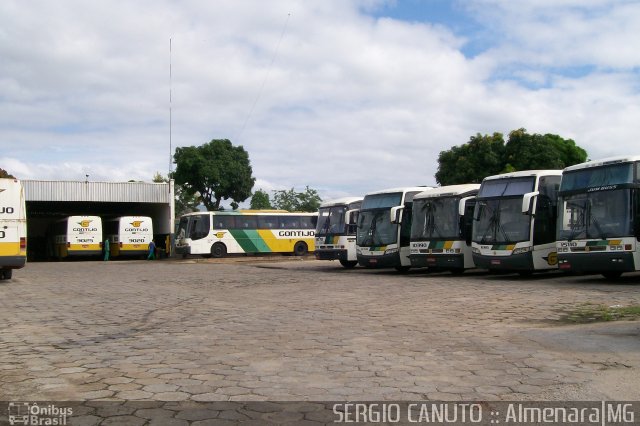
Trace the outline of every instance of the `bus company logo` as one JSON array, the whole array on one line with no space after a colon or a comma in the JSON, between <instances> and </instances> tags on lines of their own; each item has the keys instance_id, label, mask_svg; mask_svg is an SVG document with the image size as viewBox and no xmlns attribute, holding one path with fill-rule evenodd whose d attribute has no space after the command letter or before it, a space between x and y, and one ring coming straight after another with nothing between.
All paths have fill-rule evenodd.
<instances>
[{"instance_id":1,"label":"bus company logo","mask_svg":"<svg viewBox=\"0 0 640 426\"><path fill-rule=\"evenodd\" d=\"M280 231L278 232L278 236L283 237L314 237L315 235L315 231L313 230L304 231L300 230L301 231Z\"/></svg>"},{"instance_id":2,"label":"bus company logo","mask_svg":"<svg viewBox=\"0 0 640 426\"><path fill-rule=\"evenodd\" d=\"M135 220L129 224L133 227L129 228L125 228L124 231L127 232L147 232L149 228L140 228L140 227L144 221L142 220Z\"/></svg>"},{"instance_id":3,"label":"bus company logo","mask_svg":"<svg viewBox=\"0 0 640 426\"><path fill-rule=\"evenodd\" d=\"M547 262L550 266L554 266L558 264L558 256L556 252L553 252L549 253L548 257L543 257L543 259L547 261Z\"/></svg>"},{"instance_id":4,"label":"bus company logo","mask_svg":"<svg viewBox=\"0 0 640 426\"><path fill-rule=\"evenodd\" d=\"M77 223L83 228L87 228L89 227L92 220L86 219L79 222Z\"/></svg>"},{"instance_id":5,"label":"bus company logo","mask_svg":"<svg viewBox=\"0 0 640 426\"><path fill-rule=\"evenodd\" d=\"M50 404L41 407L37 403L19 402L9 402L8 407L8 420L10 425L67 425L69 419L73 414L73 408L69 407L60 407L54 404Z\"/></svg>"},{"instance_id":6,"label":"bus company logo","mask_svg":"<svg viewBox=\"0 0 640 426\"><path fill-rule=\"evenodd\" d=\"M220 239L224 237L225 233L226 232L217 232L214 234L216 238Z\"/></svg>"},{"instance_id":7,"label":"bus company logo","mask_svg":"<svg viewBox=\"0 0 640 426\"><path fill-rule=\"evenodd\" d=\"M15 211L16 210L12 207L0 207L0 214L13 214Z\"/></svg>"}]
</instances>

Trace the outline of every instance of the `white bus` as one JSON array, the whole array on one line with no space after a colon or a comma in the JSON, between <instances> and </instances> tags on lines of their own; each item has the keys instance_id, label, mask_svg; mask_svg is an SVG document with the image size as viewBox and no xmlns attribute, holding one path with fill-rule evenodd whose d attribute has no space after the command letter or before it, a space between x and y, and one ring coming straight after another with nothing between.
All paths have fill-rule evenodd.
<instances>
[{"instance_id":1,"label":"white bus","mask_svg":"<svg viewBox=\"0 0 640 426\"><path fill-rule=\"evenodd\" d=\"M412 267L426 267L459 273L474 266L471 247L471 235L475 200L480 184L465 184L440 187L417 194L413 200L413 213L411 229L410 258Z\"/></svg>"},{"instance_id":2,"label":"white bus","mask_svg":"<svg viewBox=\"0 0 640 426\"><path fill-rule=\"evenodd\" d=\"M538 271L557 269L556 235L557 195L562 174L561 170L530 170L510 173L487 177L483 180L477 198L474 214L472 237L473 260L477 267L494 271L511 271L526 275Z\"/></svg>"},{"instance_id":3,"label":"white bus","mask_svg":"<svg viewBox=\"0 0 640 426\"><path fill-rule=\"evenodd\" d=\"M560 270L581 273L600 273L609 278L617 278L624 272L640 271L640 156L611 157L579 164L565 168L560 188L557 245Z\"/></svg>"},{"instance_id":4,"label":"white bus","mask_svg":"<svg viewBox=\"0 0 640 426\"><path fill-rule=\"evenodd\" d=\"M54 223L51 231L53 247L53 256L60 259L68 257L81 256L98 256L102 254L102 219L98 216L75 215L77 216L70 216Z\"/></svg>"},{"instance_id":5,"label":"white bus","mask_svg":"<svg viewBox=\"0 0 640 426\"><path fill-rule=\"evenodd\" d=\"M356 247L358 263L362 266L374 268L392 267L399 271L407 271L411 266L410 255L410 241L412 202L415 195L428 189L429 187L410 187L390 189L367 194L364 198L357 222L356 241Z\"/></svg>"},{"instance_id":6,"label":"white bus","mask_svg":"<svg viewBox=\"0 0 640 426\"><path fill-rule=\"evenodd\" d=\"M302 256L314 250L314 238L317 219L317 213L292 213L277 211L243 210L227 212L222 211L189 213L181 216L178 226L176 237L176 252L183 255L202 255L206 257L221 258L228 254L253 253L292 253L298 256Z\"/></svg>"},{"instance_id":7,"label":"white bus","mask_svg":"<svg viewBox=\"0 0 640 426\"><path fill-rule=\"evenodd\" d=\"M352 268L357 265L356 248L356 229L357 215L362 203L362 197L346 197L324 202L319 208L318 217L318 221L315 233L315 258L321 260L338 260L346 268Z\"/></svg>"},{"instance_id":8,"label":"white bus","mask_svg":"<svg viewBox=\"0 0 640 426\"><path fill-rule=\"evenodd\" d=\"M148 247L153 238L153 226L152 219L147 216L123 216L115 219L106 221L104 228L106 238L109 242L109 247L110 255L114 257L125 256L139 256L148 254Z\"/></svg>"},{"instance_id":9,"label":"white bus","mask_svg":"<svg viewBox=\"0 0 640 426\"><path fill-rule=\"evenodd\" d=\"M24 190L20 181L12 178L2 178L0 181L0 280L7 279L11 279L12 275L13 269L19 269L25 266L26 262L26 214Z\"/></svg>"}]
</instances>

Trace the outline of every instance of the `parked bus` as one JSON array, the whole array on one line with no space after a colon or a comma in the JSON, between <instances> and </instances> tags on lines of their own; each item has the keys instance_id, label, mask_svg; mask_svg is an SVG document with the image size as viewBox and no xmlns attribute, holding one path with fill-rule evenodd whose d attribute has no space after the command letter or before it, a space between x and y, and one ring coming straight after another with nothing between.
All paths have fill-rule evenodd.
<instances>
[{"instance_id":1,"label":"parked bus","mask_svg":"<svg viewBox=\"0 0 640 426\"><path fill-rule=\"evenodd\" d=\"M346 197L322 203L319 209L318 216L318 221L315 233L315 257L320 260L338 260L346 268L352 268L357 265L356 246L356 229L357 215L360 209L362 202L362 197Z\"/></svg>"},{"instance_id":2,"label":"parked bus","mask_svg":"<svg viewBox=\"0 0 640 426\"><path fill-rule=\"evenodd\" d=\"M493 271L514 271L526 275L536 271L557 269L556 234L557 204L557 195L562 174L561 170L530 170L510 173L487 177L483 180L476 200L472 238L473 259L476 266Z\"/></svg>"},{"instance_id":3,"label":"parked bus","mask_svg":"<svg viewBox=\"0 0 640 426\"><path fill-rule=\"evenodd\" d=\"M87 256L98 256L102 254L102 219L98 216L70 216L54 223L51 232L53 247L53 256L60 259L68 257Z\"/></svg>"},{"instance_id":4,"label":"parked bus","mask_svg":"<svg viewBox=\"0 0 640 426\"><path fill-rule=\"evenodd\" d=\"M228 254L251 253L292 253L298 256L302 256L314 250L314 237L317 220L317 213L292 213L277 211L243 210L227 212L198 212L186 214L181 217L178 226L176 238L176 252L185 255L202 255L206 257L221 258Z\"/></svg>"},{"instance_id":5,"label":"parked bus","mask_svg":"<svg viewBox=\"0 0 640 426\"><path fill-rule=\"evenodd\" d=\"M26 216L25 199L23 187L19 180L11 178L2 178L0 181L0 280L11 279L12 275L13 269L19 269L25 266L26 262Z\"/></svg>"},{"instance_id":6,"label":"parked bus","mask_svg":"<svg viewBox=\"0 0 640 426\"><path fill-rule=\"evenodd\" d=\"M639 156L615 157L570 166L564 170L560 188L557 245L560 270L582 273L600 273L609 278L617 278L624 272L639 271L640 265L640 155Z\"/></svg>"},{"instance_id":7,"label":"parked bus","mask_svg":"<svg viewBox=\"0 0 640 426\"><path fill-rule=\"evenodd\" d=\"M148 254L148 245L153 239L153 227L152 218L145 216L123 216L106 222L104 228L106 238L109 242L109 247L110 255L114 257L129 256L140 256Z\"/></svg>"},{"instance_id":8,"label":"parked bus","mask_svg":"<svg viewBox=\"0 0 640 426\"><path fill-rule=\"evenodd\" d=\"M455 273L461 273L466 269L474 267L471 248L471 237L475 200L480 184L467 184L446 186L419 193L414 197L411 230L410 258L412 267L427 267L451 271Z\"/></svg>"},{"instance_id":9,"label":"parked bus","mask_svg":"<svg viewBox=\"0 0 640 426\"><path fill-rule=\"evenodd\" d=\"M406 187L380 191L367 194L364 198L358 218L356 235L357 255L358 262L361 266L370 267L392 267L400 271L407 271L411 266L410 255L410 239L412 208L412 202L415 195L430 188L428 187Z\"/></svg>"}]
</instances>

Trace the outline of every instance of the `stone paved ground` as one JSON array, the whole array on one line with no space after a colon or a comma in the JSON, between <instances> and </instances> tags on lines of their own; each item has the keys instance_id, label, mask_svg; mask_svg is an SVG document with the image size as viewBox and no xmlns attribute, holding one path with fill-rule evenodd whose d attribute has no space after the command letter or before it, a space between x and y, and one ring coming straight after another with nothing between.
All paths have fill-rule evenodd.
<instances>
[{"instance_id":1,"label":"stone paved ground","mask_svg":"<svg viewBox=\"0 0 640 426\"><path fill-rule=\"evenodd\" d=\"M640 400L640 322L630 321L571 326L560 320L569 312L585 304L623 305L640 304L640 274L630 274L614 285L597 276L575 277L547 274L526 279L513 275L491 276L480 272L456 276L412 271L408 274L360 269L345 270L335 263L310 260L264 261L241 258L221 261L93 262L33 263L14 273L14 280L0 282L0 400L253 401L412 400L526 400L597 399Z\"/></svg>"}]
</instances>

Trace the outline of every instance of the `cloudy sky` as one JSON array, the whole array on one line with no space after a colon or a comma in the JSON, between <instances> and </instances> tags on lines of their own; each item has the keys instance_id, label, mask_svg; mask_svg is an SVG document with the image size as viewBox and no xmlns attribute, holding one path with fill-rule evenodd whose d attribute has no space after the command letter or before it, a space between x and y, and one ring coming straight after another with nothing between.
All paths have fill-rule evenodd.
<instances>
[{"instance_id":1,"label":"cloudy sky","mask_svg":"<svg viewBox=\"0 0 640 426\"><path fill-rule=\"evenodd\" d=\"M552 133L575 140L594 159L615 155L640 154L640 2L633 0L191 0L95 0L1 0L0 15L0 166L22 179L109 180L150 180L156 171L168 173L171 146L199 145L212 139L227 138L248 150L259 189L316 188L324 198L360 194L387 187L435 184L438 152L467 142L472 135L526 128L531 133Z\"/></svg>"}]
</instances>

